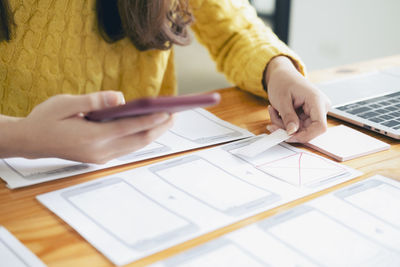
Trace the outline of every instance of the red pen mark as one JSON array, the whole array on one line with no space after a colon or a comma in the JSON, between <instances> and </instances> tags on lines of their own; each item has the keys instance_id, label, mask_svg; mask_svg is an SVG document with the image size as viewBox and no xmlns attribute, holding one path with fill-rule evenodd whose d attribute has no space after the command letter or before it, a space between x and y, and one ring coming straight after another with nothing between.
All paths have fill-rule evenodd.
<instances>
[{"instance_id":1,"label":"red pen mark","mask_svg":"<svg viewBox=\"0 0 400 267\"><path fill-rule=\"evenodd\" d=\"M299 156L298 166L299 170L298 168L299 174L299 183L300 187L302 185L301 172L301 160L303 153L302 151Z\"/></svg>"},{"instance_id":2,"label":"red pen mark","mask_svg":"<svg viewBox=\"0 0 400 267\"><path fill-rule=\"evenodd\" d=\"M298 155L296 154L292 154L294 155L290 155L280 158L276 159L272 161L263 163L264 164L257 165L256 168L261 168L262 166L277 162L282 160L287 159L291 157Z\"/></svg>"},{"instance_id":3,"label":"red pen mark","mask_svg":"<svg viewBox=\"0 0 400 267\"><path fill-rule=\"evenodd\" d=\"M346 169L337 165L326 159L304 152L298 152L298 153L286 156L257 165L256 168L274 177L298 186L302 186L304 181L305 184L323 179L327 179L344 171ZM292 170L292 174L288 173L284 174L280 171L281 169ZM293 177L294 173L298 177ZM303 175L307 175L304 178Z\"/></svg>"}]
</instances>

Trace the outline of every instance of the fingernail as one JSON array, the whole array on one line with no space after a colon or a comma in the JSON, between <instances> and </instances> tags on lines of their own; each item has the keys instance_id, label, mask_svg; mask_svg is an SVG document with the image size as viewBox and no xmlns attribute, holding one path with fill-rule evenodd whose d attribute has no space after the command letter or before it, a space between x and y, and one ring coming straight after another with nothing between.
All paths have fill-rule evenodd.
<instances>
[{"instance_id":1,"label":"fingernail","mask_svg":"<svg viewBox=\"0 0 400 267\"><path fill-rule=\"evenodd\" d=\"M287 130L288 135L291 135L297 131L297 125L295 123L291 122L287 125L287 127L286 132Z\"/></svg>"},{"instance_id":2,"label":"fingernail","mask_svg":"<svg viewBox=\"0 0 400 267\"><path fill-rule=\"evenodd\" d=\"M271 131L275 128L271 125L267 125L266 128L268 131L273 132Z\"/></svg>"},{"instance_id":3,"label":"fingernail","mask_svg":"<svg viewBox=\"0 0 400 267\"><path fill-rule=\"evenodd\" d=\"M126 103L125 100L124 96L122 92L117 92L118 94L118 104L120 104L121 105Z\"/></svg>"},{"instance_id":4,"label":"fingernail","mask_svg":"<svg viewBox=\"0 0 400 267\"><path fill-rule=\"evenodd\" d=\"M118 101L118 98L116 98L117 95L115 93L111 92L104 92L102 95L104 100L105 106L108 107L115 106L117 101Z\"/></svg>"},{"instance_id":5,"label":"fingernail","mask_svg":"<svg viewBox=\"0 0 400 267\"><path fill-rule=\"evenodd\" d=\"M108 91L109 92L105 92L102 94L106 107L109 107L124 104L125 102L124 96L123 96L122 92Z\"/></svg>"}]
</instances>

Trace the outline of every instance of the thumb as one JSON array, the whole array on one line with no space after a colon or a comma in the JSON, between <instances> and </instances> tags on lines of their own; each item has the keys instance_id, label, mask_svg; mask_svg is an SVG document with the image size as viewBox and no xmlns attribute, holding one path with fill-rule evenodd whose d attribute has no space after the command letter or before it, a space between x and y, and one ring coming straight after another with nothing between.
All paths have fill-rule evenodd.
<instances>
[{"instance_id":1,"label":"thumb","mask_svg":"<svg viewBox=\"0 0 400 267\"><path fill-rule=\"evenodd\" d=\"M288 103L283 103L280 110L278 110L279 114L282 119L283 123L288 134L290 135L296 132L299 128L299 119L295 111L292 103L290 102L286 102Z\"/></svg>"},{"instance_id":2,"label":"thumb","mask_svg":"<svg viewBox=\"0 0 400 267\"><path fill-rule=\"evenodd\" d=\"M69 117L74 116L80 113L86 113L91 111L119 105L125 103L124 97L122 93L117 91L103 91L94 93L82 95L60 95L55 97L53 103L55 115L59 118L65 118Z\"/></svg>"}]
</instances>

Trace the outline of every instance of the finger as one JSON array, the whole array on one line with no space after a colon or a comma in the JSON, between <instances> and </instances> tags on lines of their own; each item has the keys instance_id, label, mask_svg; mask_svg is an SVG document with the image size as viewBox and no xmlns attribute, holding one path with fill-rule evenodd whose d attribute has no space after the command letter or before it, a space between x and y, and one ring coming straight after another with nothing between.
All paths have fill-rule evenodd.
<instances>
[{"instance_id":1,"label":"finger","mask_svg":"<svg viewBox=\"0 0 400 267\"><path fill-rule=\"evenodd\" d=\"M304 122L304 127L302 127L301 131L300 131L293 136L291 141L295 141L303 143L307 142L319 135L323 133L327 130L326 111L323 107L316 106L310 109L310 118Z\"/></svg>"},{"instance_id":2,"label":"finger","mask_svg":"<svg viewBox=\"0 0 400 267\"><path fill-rule=\"evenodd\" d=\"M278 113L276 109L271 106L268 106L268 111L270 115L270 119L272 124L276 125L283 129L285 128L282 119L280 118Z\"/></svg>"},{"instance_id":3,"label":"finger","mask_svg":"<svg viewBox=\"0 0 400 267\"><path fill-rule=\"evenodd\" d=\"M301 124L301 128L289 141L295 141L304 143L309 141L319 135L326 131L327 127L327 123L326 118L329 105L326 101L322 101L324 98L309 98L310 101L304 105L304 111L309 115L306 117L299 115L302 119Z\"/></svg>"},{"instance_id":4,"label":"finger","mask_svg":"<svg viewBox=\"0 0 400 267\"><path fill-rule=\"evenodd\" d=\"M105 148L106 153L104 154L104 158L100 161L104 162L126 155L143 148L157 139L169 129L173 126L173 119L169 119L164 123L153 128L152 129L135 134L116 139L111 142L109 142Z\"/></svg>"},{"instance_id":5,"label":"finger","mask_svg":"<svg viewBox=\"0 0 400 267\"><path fill-rule=\"evenodd\" d=\"M274 132L279 129L283 129L282 128L276 125L272 124L268 125L267 125L266 129L267 127L267 129L270 133Z\"/></svg>"},{"instance_id":6,"label":"finger","mask_svg":"<svg viewBox=\"0 0 400 267\"><path fill-rule=\"evenodd\" d=\"M303 131L303 130L311 125L312 121L310 118L306 118L308 119L302 120L300 122L300 126L298 132Z\"/></svg>"},{"instance_id":7,"label":"finger","mask_svg":"<svg viewBox=\"0 0 400 267\"><path fill-rule=\"evenodd\" d=\"M303 121L305 121L309 119L309 116L303 112L299 114L298 115L298 116L300 120L300 122Z\"/></svg>"},{"instance_id":8,"label":"finger","mask_svg":"<svg viewBox=\"0 0 400 267\"><path fill-rule=\"evenodd\" d=\"M122 92L112 91L103 91L94 93L82 95L60 95L53 97L51 101L52 109L52 114L57 118L67 118L82 113L86 113L90 111L101 109L122 104L126 103L125 102Z\"/></svg>"},{"instance_id":9,"label":"finger","mask_svg":"<svg viewBox=\"0 0 400 267\"><path fill-rule=\"evenodd\" d=\"M304 128L304 130L297 133L288 141L295 142L306 143L319 135L325 132L327 128L326 124L322 124L319 122L313 122L306 128Z\"/></svg>"},{"instance_id":10,"label":"finger","mask_svg":"<svg viewBox=\"0 0 400 267\"><path fill-rule=\"evenodd\" d=\"M281 99L282 102L280 103L278 111L285 127L285 128L289 135L294 133L298 130L299 126L299 119L296 113L290 98L289 97L285 97Z\"/></svg>"},{"instance_id":11,"label":"finger","mask_svg":"<svg viewBox=\"0 0 400 267\"><path fill-rule=\"evenodd\" d=\"M113 139L120 138L124 136L127 136L150 130L160 125L165 123L170 120L172 121L172 116L167 113L157 113L153 114L129 118L120 119L113 121L102 123L98 123L94 122L86 121L86 123L92 124L103 137L104 138L109 138Z\"/></svg>"}]
</instances>

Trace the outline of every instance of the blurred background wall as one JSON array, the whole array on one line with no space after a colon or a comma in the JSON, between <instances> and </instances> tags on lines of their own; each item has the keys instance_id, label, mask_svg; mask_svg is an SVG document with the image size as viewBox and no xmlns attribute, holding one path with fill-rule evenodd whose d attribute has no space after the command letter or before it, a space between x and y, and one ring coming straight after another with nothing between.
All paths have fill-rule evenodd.
<instances>
[{"instance_id":1,"label":"blurred background wall","mask_svg":"<svg viewBox=\"0 0 400 267\"><path fill-rule=\"evenodd\" d=\"M341 65L358 61L396 54L400 54L400 0L254 0L250 0L251 4L255 6L259 14L268 26L275 27L281 38L286 40L289 46L298 53L306 64L309 71ZM193 43L186 47L176 46L176 63L179 94L198 92L233 86L225 80L224 76L216 71L215 63L211 60L206 49L196 42L193 37Z\"/></svg>"},{"instance_id":2,"label":"blurred background wall","mask_svg":"<svg viewBox=\"0 0 400 267\"><path fill-rule=\"evenodd\" d=\"M387 56L400 53L400 0L292 0L289 33L289 44L303 59L310 70L324 68L380 57Z\"/></svg>"}]
</instances>

